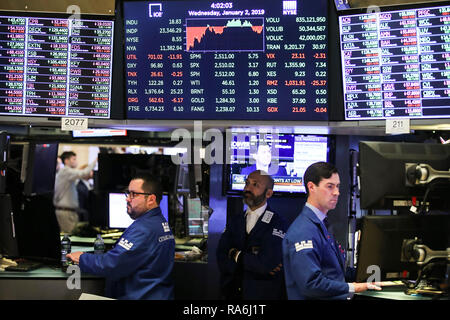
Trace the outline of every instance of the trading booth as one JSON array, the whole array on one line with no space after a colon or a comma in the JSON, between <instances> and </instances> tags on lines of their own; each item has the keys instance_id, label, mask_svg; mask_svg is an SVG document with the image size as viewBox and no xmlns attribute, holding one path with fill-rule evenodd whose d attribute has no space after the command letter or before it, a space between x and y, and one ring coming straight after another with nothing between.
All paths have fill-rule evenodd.
<instances>
[{"instance_id":1,"label":"trading booth","mask_svg":"<svg viewBox=\"0 0 450 320\"><path fill-rule=\"evenodd\" d=\"M53 199L59 156L65 151L76 151L80 165L98 159L84 197L78 197L84 214L70 236L73 251L93 252L96 236L100 233L109 251L133 221L128 217L125 191L132 176L147 171L163 183L162 213L174 235L176 244L174 274L175 300L216 300L221 298L216 250L228 218L243 213L242 193L248 173L263 167L274 179L274 194L269 203L290 225L305 206L307 197L303 177L306 167L318 161L332 162L338 169L341 181L339 202L330 215L331 228L338 243L344 248L347 266L355 268L357 282L383 281L383 291L369 291L355 295L355 299L394 299L403 300L448 299L449 287L450 218L450 3L443 1L270 0L259 1L151 0L61 1L43 4L35 0L0 3L0 299L79 299L84 293L104 297L105 279L91 274L64 272L61 268L61 231L57 221Z\"/></svg>"}]
</instances>

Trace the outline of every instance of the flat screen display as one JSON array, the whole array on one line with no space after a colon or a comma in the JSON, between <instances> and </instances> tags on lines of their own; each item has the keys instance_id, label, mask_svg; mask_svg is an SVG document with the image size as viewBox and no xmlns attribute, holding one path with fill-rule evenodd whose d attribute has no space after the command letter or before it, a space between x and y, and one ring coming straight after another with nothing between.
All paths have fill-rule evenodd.
<instances>
[{"instance_id":1,"label":"flat screen display","mask_svg":"<svg viewBox=\"0 0 450 320\"><path fill-rule=\"evenodd\" d=\"M84 130L73 130L71 135L75 138L96 137L103 137L122 136L126 136L127 134L127 130L125 129L88 129Z\"/></svg>"},{"instance_id":2,"label":"flat screen display","mask_svg":"<svg viewBox=\"0 0 450 320\"><path fill-rule=\"evenodd\" d=\"M127 212L127 208L126 195L123 193L109 193L109 211L108 215L109 217L108 224L109 228L113 228L124 229L128 228L134 221L134 220L130 218ZM168 195L163 195L162 199L160 203L160 207L164 217L168 222L168 213L169 209L168 204Z\"/></svg>"},{"instance_id":3,"label":"flat screen display","mask_svg":"<svg viewBox=\"0 0 450 320\"><path fill-rule=\"evenodd\" d=\"M221 2L191 0L187 1L138 1L124 2L127 117L131 119L158 119L301 120L328 120L327 79L327 14L328 6L326 0L271 0L257 1L245 0Z\"/></svg>"},{"instance_id":4,"label":"flat screen display","mask_svg":"<svg viewBox=\"0 0 450 320\"><path fill-rule=\"evenodd\" d=\"M419 118L450 118L450 6L435 7L339 16L341 56L345 111L345 120L372 120L396 117Z\"/></svg>"},{"instance_id":5,"label":"flat screen display","mask_svg":"<svg viewBox=\"0 0 450 320\"><path fill-rule=\"evenodd\" d=\"M303 175L308 166L316 162L329 160L329 138L326 136L310 135L288 134L266 135L259 134L247 135L240 133L234 133L231 142L229 156L226 173L227 187L227 193L239 193L244 189L246 177L255 170L263 170L270 174L274 180L275 184L273 189L275 193L285 193L289 194L306 192L303 182Z\"/></svg>"},{"instance_id":6,"label":"flat screen display","mask_svg":"<svg viewBox=\"0 0 450 320\"><path fill-rule=\"evenodd\" d=\"M207 222L205 223L203 216L203 212L200 199L198 198L191 199L190 197L186 199L187 210L187 214L188 234L190 237L201 236L207 235L208 230L207 229Z\"/></svg>"},{"instance_id":7,"label":"flat screen display","mask_svg":"<svg viewBox=\"0 0 450 320\"><path fill-rule=\"evenodd\" d=\"M47 143L43 144L36 144L34 147L34 153L28 161L29 166L28 169L32 172L27 172L28 176L25 183L25 192L40 194L46 193L50 193L54 191L58 152L58 143L52 143L50 144ZM32 189L30 191L29 189L31 185Z\"/></svg>"},{"instance_id":8,"label":"flat screen display","mask_svg":"<svg viewBox=\"0 0 450 320\"><path fill-rule=\"evenodd\" d=\"M57 116L74 117L109 118L110 113L112 62L113 34L113 21L109 20L72 19L53 17L9 15L0 13L0 115L44 116L51 117Z\"/></svg>"}]
</instances>

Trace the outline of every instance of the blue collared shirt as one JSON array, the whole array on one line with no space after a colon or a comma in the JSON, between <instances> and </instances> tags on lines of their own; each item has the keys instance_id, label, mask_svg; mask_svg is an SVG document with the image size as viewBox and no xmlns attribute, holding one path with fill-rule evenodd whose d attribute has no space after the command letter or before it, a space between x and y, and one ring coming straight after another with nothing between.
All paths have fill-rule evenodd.
<instances>
[{"instance_id":1,"label":"blue collared shirt","mask_svg":"<svg viewBox=\"0 0 450 320\"><path fill-rule=\"evenodd\" d=\"M316 215L322 223L327 216L326 214L322 212L317 208L311 204L307 202L306 202L305 206L309 207Z\"/></svg>"}]
</instances>

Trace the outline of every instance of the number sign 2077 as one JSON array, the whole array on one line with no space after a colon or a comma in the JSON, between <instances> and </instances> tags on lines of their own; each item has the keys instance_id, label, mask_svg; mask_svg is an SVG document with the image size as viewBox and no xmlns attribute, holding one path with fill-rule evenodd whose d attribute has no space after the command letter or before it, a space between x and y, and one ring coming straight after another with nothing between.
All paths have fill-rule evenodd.
<instances>
[{"instance_id":1,"label":"number sign 2077","mask_svg":"<svg viewBox=\"0 0 450 320\"><path fill-rule=\"evenodd\" d=\"M69 131L78 130L83 130L88 129L88 119L86 118L62 118L61 121L61 130Z\"/></svg>"}]
</instances>

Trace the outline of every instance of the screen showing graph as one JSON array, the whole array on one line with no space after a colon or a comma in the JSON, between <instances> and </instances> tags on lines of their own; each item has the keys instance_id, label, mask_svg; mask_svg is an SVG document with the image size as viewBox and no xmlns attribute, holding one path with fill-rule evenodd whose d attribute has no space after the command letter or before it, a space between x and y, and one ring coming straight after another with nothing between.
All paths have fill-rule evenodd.
<instances>
[{"instance_id":1,"label":"screen showing graph","mask_svg":"<svg viewBox=\"0 0 450 320\"><path fill-rule=\"evenodd\" d=\"M231 19L186 19L186 51L194 52L197 51L205 52L228 51L264 51L263 40L263 30L264 22L262 18L257 19Z\"/></svg>"},{"instance_id":2,"label":"screen showing graph","mask_svg":"<svg viewBox=\"0 0 450 320\"><path fill-rule=\"evenodd\" d=\"M450 118L450 5L441 7L419 8L352 15L339 16L343 84L345 107L345 119L350 120L384 119L391 117L424 118Z\"/></svg>"},{"instance_id":3,"label":"screen showing graph","mask_svg":"<svg viewBox=\"0 0 450 320\"><path fill-rule=\"evenodd\" d=\"M29 116L43 116L52 117L56 116L104 118L110 118L113 30L114 21L108 20L59 18L53 15L38 16L32 15L22 16L17 14L11 15L0 14L0 115Z\"/></svg>"},{"instance_id":4,"label":"screen showing graph","mask_svg":"<svg viewBox=\"0 0 450 320\"><path fill-rule=\"evenodd\" d=\"M260 1L242 0L230 2L190 1L140 1L124 2L127 117L131 119L179 119L328 120L327 73L327 0L292 0Z\"/></svg>"}]
</instances>

